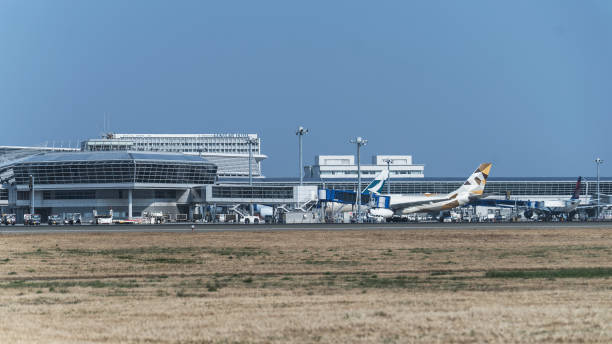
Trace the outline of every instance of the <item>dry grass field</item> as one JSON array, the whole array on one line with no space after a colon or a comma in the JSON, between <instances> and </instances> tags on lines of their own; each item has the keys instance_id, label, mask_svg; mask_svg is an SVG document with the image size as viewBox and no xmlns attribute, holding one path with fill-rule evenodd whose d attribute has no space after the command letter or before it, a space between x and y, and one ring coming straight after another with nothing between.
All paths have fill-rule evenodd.
<instances>
[{"instance_id":1,"label":"dry grass field","mask_svg":"<svg viewBox=\"0 0 612 344\"><path fill-rule=\"evenodd\" d=\"M511 342L612 343L612 229L315 231L273 232L54 234L0 235L0 343L6 343L452 343Z\"/></svg>"}]
</instances>

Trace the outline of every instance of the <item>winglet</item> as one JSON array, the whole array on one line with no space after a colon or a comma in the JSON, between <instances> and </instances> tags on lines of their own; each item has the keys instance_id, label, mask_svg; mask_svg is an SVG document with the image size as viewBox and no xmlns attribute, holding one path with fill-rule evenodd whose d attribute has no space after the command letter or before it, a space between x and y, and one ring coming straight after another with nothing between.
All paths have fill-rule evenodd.
<instances>
[{"instance_id":1,"label":"winglet","mask_svg":"<svg viewBox=\"0 0 612 344\"><path fill-rule=\"evenodd\" d=\"M385 183L389 177L389 172L386 168L380 173L375 177L375 178L362 192L362 194L370 194L368 193L376 194L380 193Z\"/></svg>"},{"instance_id":2,"label":"winglet","mask_svg":"<svg viewBox=\"0 0 612 344\"><path fill-rule=\"evenodd\" d=\"M489 176L492 165L492 163L482 163L470 176L460 188L456 190L453 194L457 194L467 192L472 195L482 195L484 192L484 190L488 176Z\"/></svg>"},{"instance_id":3,"label":"winglet","mask_svg":"<svg viewBox=\"0 0 612 344\"><path fill-rule=\"evenodd\" d=\"M573 194L571 198L572 200L576 200L579 199L580 195L581 187L581 176L579 176L576 184L575 187Z\"/></svg>"}]
</instances>

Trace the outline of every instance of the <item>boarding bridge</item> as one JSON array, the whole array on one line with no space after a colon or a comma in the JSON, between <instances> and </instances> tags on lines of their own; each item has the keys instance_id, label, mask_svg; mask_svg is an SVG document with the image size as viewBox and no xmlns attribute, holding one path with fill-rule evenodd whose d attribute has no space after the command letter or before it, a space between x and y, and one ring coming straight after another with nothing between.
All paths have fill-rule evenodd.
<instances>
[{"instance_id":1,"label":"boarding bridge","mask_svg":"<svg viewBox=\"0 0 612 344\"><path fill-rule=\"evenodd\" d=\"M277 186L245 185L227 184L229 185L218 184L214 185L207 185L202 187L203 201L208 204L226 205L243 204L253 204L276 205L291 204L299 206L312 203L317 201L317 193L318 187L314 185Z\"/></svg>"},{"instance_id":2,"label":"boarding bridge","mask_svg":"<svg viewBox=\"0 0 612 344\"><path fill-rule=\"evenodd\" d=\"M346 204L356 204L357 193L355 191L345 190L323 189L319 189L319 200L322 202L332 202ZM368 206L375 208L383 208L388 209L390 202L390 196L386 196L374 194L361 194L361 205Z\"/></svg>"}]
</instances>

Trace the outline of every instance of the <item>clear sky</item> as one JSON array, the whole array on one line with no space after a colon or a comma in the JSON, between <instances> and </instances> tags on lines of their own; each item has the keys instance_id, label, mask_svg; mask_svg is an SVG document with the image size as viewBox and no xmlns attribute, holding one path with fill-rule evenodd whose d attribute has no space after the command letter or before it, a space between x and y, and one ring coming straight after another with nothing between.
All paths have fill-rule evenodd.
<instances>
[{"instance_id":1,"label":"clear sky","mask_svg":"<svg viewBox=\"0 0 612 344\"><path fill-rule=\"evenodd\" d=\"M372 154L412 154L416 163L424 163L426 176L466 176L482 161L493 161L492 176L571 176L595 174L594 157L603 157L602 175L612 175L611 133L612 123L612 1L605 1L332 1L123 1L1 0L0 5L0 145L33 145L62 140L64 145L102 134L104 113L108 115L112 131L130 133L259 133L264 153L270 156L263 166L266 176L298 176L296 129L300 124L312 130L304 139L305 164L312 163L315 154L353 154L356 148L347 141L358 135L370 140L361 155L368 162Z\"/></svg>"}]
</instances>

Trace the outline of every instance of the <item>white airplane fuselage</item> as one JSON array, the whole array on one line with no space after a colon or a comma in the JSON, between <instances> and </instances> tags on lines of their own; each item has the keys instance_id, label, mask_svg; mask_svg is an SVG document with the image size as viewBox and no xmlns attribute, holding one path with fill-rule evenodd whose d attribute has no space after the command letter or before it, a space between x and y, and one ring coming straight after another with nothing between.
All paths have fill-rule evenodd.
<instances>
[{"instance_id":1,"label":"white airplane fuselage","mask_svg":"<svg viewBox=\"0 0 612 344\"><path fill-rule=\"evenodd\" d=\"M537 207L529 208L539 212L546 212L552 214L568 214L574 212L580 204L580 199L558 199L556 200L548 200L542 201Z\"/></svg>"},{"instance_id":2,"label":"white airplane fuselage","mask_svg":"<svg viewBox=\"0 0 612 344\"><path fill-rule=\"evenodd\" d=\"M479 165L475 172L471 174L464 184L454 191L447 194L400 195L390 195L390 200L389 209L374 208L369 211L371 215L388 218L394 215L400 215L423 212L434 213L448 210L465 205L483 196L485 184L491 168L492 163L484 163Z\"/></svg>"}]
</instances>

